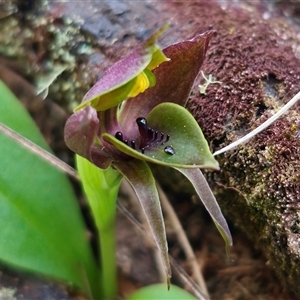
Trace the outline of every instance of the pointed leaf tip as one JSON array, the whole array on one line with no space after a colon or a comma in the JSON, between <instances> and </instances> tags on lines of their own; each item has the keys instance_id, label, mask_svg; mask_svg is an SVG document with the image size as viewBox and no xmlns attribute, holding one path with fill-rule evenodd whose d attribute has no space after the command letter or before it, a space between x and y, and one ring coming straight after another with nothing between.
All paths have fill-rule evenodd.
<instances>
[{"instance_id":1,"label":"pointed leaf tip","mask_svg":"<svg viewBox=\"0 0 300 300\"><path fill-rule=\"evenodd\" d=\"M187 169L175 168L180 172L191 182L205 207L212 218L216 226L224 240L225 241L226 251L228 253L229 246L231 246L233 242L232 241L232 237L226 221L222 213L218 203L215 198L205 178L200 169Z\"/></svg>"}]
</instances>

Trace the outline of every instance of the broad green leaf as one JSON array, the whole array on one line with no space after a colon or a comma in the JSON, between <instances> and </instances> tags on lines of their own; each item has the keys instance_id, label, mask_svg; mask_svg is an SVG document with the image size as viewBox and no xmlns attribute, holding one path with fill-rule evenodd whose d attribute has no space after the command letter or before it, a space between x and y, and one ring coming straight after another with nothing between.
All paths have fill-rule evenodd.
<instances>
[{"instance_id":1,"label":"broad green leaf","mask_svg":"<svg viewBox=\"0 0 300 300\"><path fill-rule=\"evenodd\" d=\"M85 293L97 295L97 289L96 280L98 272L88 242L84 224L71 186L66 176L48 163L4 134L0 133L0 148L1 160L0 183L0 260L12 265L73 284L82 289ZM0 81L0 121L45 149L49 149L36 126L26 111L9 90Z\"/></svg>"},{"instance_id":2,"label":"broad green leaf","mask_svg":"<svg viewBox=\"0 0 300 300\"><path fill-rule=\"evenodd\" d=\"M186 291L182 289L177 286L173 285L170 286L170 290L167 290L165 285L163 284L154 284L142 288L138 290L125 299L128 300L140 300L144 299L151 300L158 300L156 299L165 300L175 299L180 300L195 300L197 299Z\"/></svg>"},{"instance_id":3,"label":"broad green leaf","mask_svg":"<svg viewBox=\"0 0 300 300\"><path fill-rule=\"evenodd\" d=\"M162 261L164 265L167 279L168 286L171 275L171 270L168 255L168 249L164 222L160 202L153 175L149 167L146 162L134 159L124 162L120 161L113 164L124 176L132 186L140 202L143 209L159 251Z\"/></svg>"},{"instance_id":4,"label":"broad green leaf","mask_svg":"<svg viewBox=\"0 0 300 300\"><path fill-rule=\"evenodd\" d=\"M176 104L165 102L157 106L147 115L148 125L155 130L170 135L169 141L163 143L158 141L152 142L150 147L146 148L143 155L140 150L135 150L129 146L115 138L114 136L107 134L102 135L103 139L112 144L121 151L133 157L154 163L173 167L190 168L205 168L218 169L218 164L212 155L207 142L199 126L191 114L184 108ZM174 151L174 155L167 154L165 151L166 146L171 146Z\"/></svg>"}]
</instances>

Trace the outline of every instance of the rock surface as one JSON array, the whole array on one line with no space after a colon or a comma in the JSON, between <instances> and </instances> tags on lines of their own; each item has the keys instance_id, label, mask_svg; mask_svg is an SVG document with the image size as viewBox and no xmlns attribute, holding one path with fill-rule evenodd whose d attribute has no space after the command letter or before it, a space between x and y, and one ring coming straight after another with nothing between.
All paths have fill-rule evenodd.
<instances>
[{"instance_id":1,"label":"rock surface","mask_svg":"<svg viewBox=\"0 0 300 300\"><path fill-rule=\"evenodd\" d=\"M32 83L50 91L47 97L70 111L81 99L87 90L108 66L128 52L158 26L170 21L170 28L161 40L163 46L182 40L209 29L216 29L218 33L212 38L203 69L206 78L210 75L220 83L210 84L201 94L197 84L205 85L204 78L199 77L188 105L189 110L193 113L214 151L246 134L269 117L298 92L300 79L299 20L299 3L288 1L281 3L269 1L254 4L250 1L241 1L231 5L226 1L207 2L128 1L106 1L64 2L50 1L43 6L33 2L32 6L21 5L22 1L11 4L0 4L0 60L0 76L4 66L22 75ZM284 283L299 296L300 292L300 215L299 211L300 191L300 127L299 104L275 124L245 145L218 157L221 172L207 174L214 189L221 207L229 218L246 232L257 247L261 249Z\"/></svg>"}]
</instances>

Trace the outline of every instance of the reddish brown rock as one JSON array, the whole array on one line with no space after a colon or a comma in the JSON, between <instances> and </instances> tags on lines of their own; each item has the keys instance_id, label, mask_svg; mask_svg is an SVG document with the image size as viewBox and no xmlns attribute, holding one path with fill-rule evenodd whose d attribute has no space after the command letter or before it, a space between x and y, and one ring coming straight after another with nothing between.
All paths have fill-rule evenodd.
<instances>
[{"instance_id":1,"label":"reddish brown rock","mask_svg":"<svg viewBox=\"0 0 300 300\"><path fill-rule=\"evenodd\" d=\"M248 10L228 9L220 14L211 12L210 18L218 32L211 42L203 70L206 75L211 74L223 84L213 84L208 87L205 96L195 92L189 103L189 108L198 121L215 150L245 135L268 118L299 91L300 67L296 46L299 42L295 27L289 26L282 18L273 18L269 11L262 12L262 17L258 12L249 14ZM224 190L218 189L218 199L228 216L243 229L264 253L283 281L296 293L300 294L300 273L299 268L300 258L299 211L300 189L300 146L299 131L300 127L299 104L284 117L251 141L235 150L218 157L221 167L221 172L215 175L215 180L222 184ZM225 188L233 188L239 191L234 194Z\"/></svg>"}]
</instances>

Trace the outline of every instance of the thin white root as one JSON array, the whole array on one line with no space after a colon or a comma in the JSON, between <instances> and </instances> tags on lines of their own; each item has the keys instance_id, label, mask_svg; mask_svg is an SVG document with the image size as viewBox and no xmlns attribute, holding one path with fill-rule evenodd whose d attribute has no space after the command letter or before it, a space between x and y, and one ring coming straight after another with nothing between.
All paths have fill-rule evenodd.
<instances>
[{"instance_id":1,"label":"thin white root","mask_svg":"<svg viewBox=\"0 0 300 300\"><path fill-rule=\"evenodd\" d=\"M213 154L215 156L235 148L241 144L245 143L260 132L268 127L274 122L278 119L295 104L300 100L300 90L293 98L276 113L270 118L262 124L252 131L243 137L223 148L217 151Z\"/></svg>"}]
</instances>

